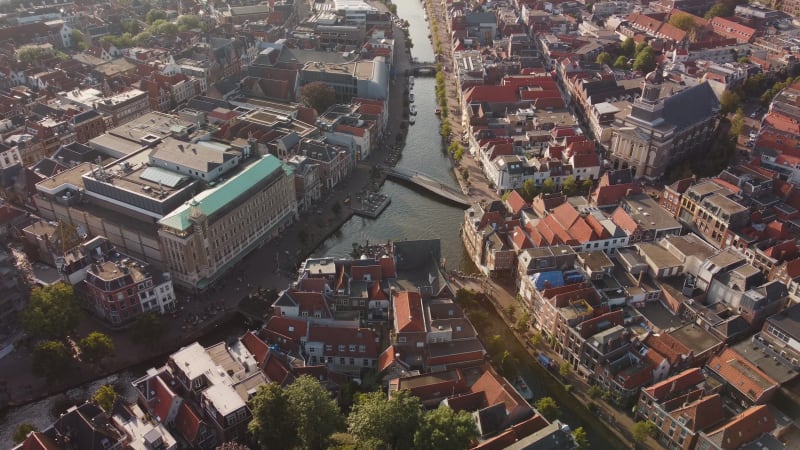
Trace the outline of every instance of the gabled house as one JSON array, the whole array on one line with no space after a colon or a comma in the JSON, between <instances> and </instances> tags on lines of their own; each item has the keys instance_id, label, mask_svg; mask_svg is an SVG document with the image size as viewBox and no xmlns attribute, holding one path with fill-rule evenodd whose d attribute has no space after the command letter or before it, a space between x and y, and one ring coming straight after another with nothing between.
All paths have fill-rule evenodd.
<instances>
[{"instance_id":1,"label":"gabled house","mask_svg":"<svg viewBox=\"0 0 800 450\"><path fill-rule=\"evenodd\" d=\"M769 401L779 388L779 384L760 369L741 355L731 348L727 348L720 354L710 359L706 366L720 381L726 385L731 396L744 404L751 405L762 404Z\"/></svg>"},{"instance_id":2,"label":"gabled house","mask_svg":"<svg viewBox=\"0 0 800 450\"><path fill-rule=\"evenodd\" d=\"M748 408L720 427L706 433L701 433L696 446L696 450L732 450L746 448L748 444L756 440L761 436L772 432L776 427L776 423L768 406L764 405L759 405ZM753 448L761 448L761 445L754 445Z\"/></svg>"}]
</instances>

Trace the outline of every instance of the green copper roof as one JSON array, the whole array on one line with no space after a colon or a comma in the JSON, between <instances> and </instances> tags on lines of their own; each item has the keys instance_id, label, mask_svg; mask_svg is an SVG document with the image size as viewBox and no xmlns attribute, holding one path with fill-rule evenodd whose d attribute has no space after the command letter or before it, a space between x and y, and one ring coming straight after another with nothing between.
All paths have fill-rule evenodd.
<instances>
[{"instance_id":1,"label":"green copper roof","mask_svg":"<svg viewBox=\"0 0 800 450\"><path fill-rule=\"evenodd\" d=\"M201 210L206 216L210 216L234 200L255 184L271 175L277 170L282 169L291 175L291 168L284 166L278 158L273 155L269 154L249 166L227 181L212 188L205 190L192 199L198 203ZM189 220L191 207L191 202L187 202L159 220L160 225L178 230L184 231L190 228L191 224Z\"/></svg>"}]
</instances>

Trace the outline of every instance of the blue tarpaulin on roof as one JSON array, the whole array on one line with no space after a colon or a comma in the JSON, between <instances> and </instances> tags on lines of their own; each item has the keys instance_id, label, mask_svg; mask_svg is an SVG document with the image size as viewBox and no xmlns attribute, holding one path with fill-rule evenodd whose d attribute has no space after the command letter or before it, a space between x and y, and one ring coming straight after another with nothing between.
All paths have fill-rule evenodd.
<instances>
[{"instance_id":1,"label":"blue tarpaulin on roof","mask_svg":"<svg viewBox=\"0 0 800 450\"><path fill-rule=\"evenodd\" d=\"M560 287L564 285L564 277L562 271L547 271L545 272L541 272L531 275L531 279L536 289L541 290L548 288Z\"/></svg>"}]
</instances>

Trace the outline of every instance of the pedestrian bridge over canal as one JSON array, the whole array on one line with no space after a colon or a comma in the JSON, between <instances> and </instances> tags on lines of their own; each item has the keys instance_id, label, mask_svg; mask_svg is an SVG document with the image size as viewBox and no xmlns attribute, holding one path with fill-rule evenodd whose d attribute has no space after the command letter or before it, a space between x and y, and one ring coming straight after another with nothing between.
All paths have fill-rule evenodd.
<instances>
[{"instance_id":1,"label":"pedestrian bridge over canal","mask_svg":"<svg viewBox=\"0 0 800 450\"><path fill-rule=\"evenodd\" d=\"M469 207L472 203L467 196L457 189L440 182L421 172L393 167L388 167L379 165L378 168L389 178L394 180L411 184L427 191L446 201L465 207Z\"/></svg>"}]
</instances>

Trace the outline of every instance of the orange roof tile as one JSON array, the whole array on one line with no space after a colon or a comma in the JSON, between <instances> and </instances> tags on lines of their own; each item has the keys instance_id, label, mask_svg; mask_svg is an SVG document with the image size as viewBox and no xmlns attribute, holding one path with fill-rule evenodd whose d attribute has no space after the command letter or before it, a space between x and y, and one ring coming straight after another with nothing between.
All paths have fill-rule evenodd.
<instances>
[{"instance_id":1,"label":"orange roof tile","mask_svg":"<svg viewBox=\"0 0 800 450\"><path fill-rule=\"evenodd\" d=\"M769 390L777 388L778 383L734 350L728 347L720 354L712 358L707 364L708 368L719 375L723 379L732 387L753 401L758 403Z\"/></svg>"},{"instance_id":2,"label":"orange roof tile","mask_svg":"<svg viewBox=\"0 0 800 450\"><path fill-rule=\"evenodd\" d=\"M393 305L395 320L397 327L397 332L426 332L423 314L422 303L419 293L408 291L404 291L397 294L394 299Z\"/></svg>"},{"instance_id":3,"label":"orange roof tile","mask_svg":"<svg viewBox=\"0 0 800 450\"><path fill-rule=\"evenodd\" d=\"M739 448L743 445L754 440L764 433L768 433L774 430L776 425L774 418L766 405L757 405L749 408L733 418L729 422L717 429L707 434L707 438L716 443L724 450L734 450Z\"/></svg>"},{"instance_id":4,"label":"orange roof tile","mask_svg":"<svg viewBox=\"0 0 800 450\"><path fill-rule=\"evenodd\" d=\"M176 428L184 439L190 443L195 443L198 432L200 429L202 422L201 418L187 402L183 402L179 408L175 423Z\"/></svg>"},{"instance_id":5,"label":"orange roof tile","mask_svg":"<svg viewBox=\"0 0 800 450\"><path fill-rule=\"evenodd\" d=\"M251 331L247 331L241 339L241 341L244 346L254 357L257 363L260 365L264 362L269 352L269 346Z\"/></svg>"},{"instance_id":6,"label":"orange roof tile","mask_svg":"<svg viewBox=\"0 0 800 450\"><path fill-rule=\"evenodd\" d=\"M684 391L689 388L697 385L705 381L705 377L700 368L691 368L658 383L646 388L645 391L658 401L662 401Z\"/></svg>"},{"instance_id":7,"label":"orange roof tile","mask_svg":"<svg viewBox=\"0 0 800 450\"><path fill-rule=\"evenodd\" d=\"M524 208L528 207L529 205L516 190L512 190L511 192L505 200L506 204L513 214L517 214Z\"/></svg>"}]
</instances>

